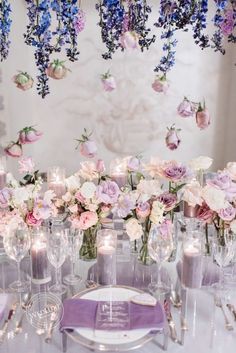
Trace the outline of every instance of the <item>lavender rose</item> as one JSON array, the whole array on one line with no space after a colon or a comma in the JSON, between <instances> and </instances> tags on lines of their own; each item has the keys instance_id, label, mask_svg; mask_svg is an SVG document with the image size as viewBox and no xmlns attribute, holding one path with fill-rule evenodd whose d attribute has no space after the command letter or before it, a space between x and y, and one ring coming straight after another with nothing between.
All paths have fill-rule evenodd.
<instances>
[{"instance_id":1,"label":"lavender rose","mask_svg":"<svg viewBox=\"0 0 236 353\"><path fill-rule=\"evenodd\" d=\"M177 201L177 196L175 194L167 192L163 192L158 198L158 199L165 207L165 211L167 212L175 208Z\"/></svg>"},{"instance_id":2,"label":"lavender rose","mask_svg":"<svg viewBox=\"0 0 236 353\"><path fill-rule=\"evenodd\" d=\"M218 214L222 220L227 221L231 221L235 218L236 214L236 209L229 203L227 203L226 207L218 211Z\"/></svg>"},{"instance_id":3,"label":"lavender rose","mask_svg":"<svg viewBox=\"0 0 236 353\"><path fill-rule=\"evenodd\" d=\"M82 142L80 145L80 151L81 155L87 158L92 158L96 155L97 151L97 147L95 141L91 140L87 140L89 141Z\"/></svg>"},{"instance_id":4,"label":"lavender rose","mask_svg":"<svg viewBox=\"0 0 236 353\"><path fill-rule=\"evenodd\" d=\"M166 145L170 150L174 150L177 149L181 141L178 135L178 132L182 130L178 129L176 129L174 125L173 125L169 128L167 128L168 131L165 139Z\"/></svg>"},{"instance_id":5,"label":"lavender rose","mask_svg":"<svg viewBox=\"0 0 236 353\"><path fill-rule=\"evenodd\" d=\"M169 83L166 78L165 76L159 77L161 76L157 76L153 83L152 82L152 86L153 90L159 93L164 93L165 95L168 90L169 88Z\"/></svg>"},{"instance_id":6,"label":"lavender rose","mask_svg":"<svg viewBox=\"0 0 236 353\"><path fill-rule=\"evenodd\" d=\"M120 194L120 190L116 182L112 181L103 181L97 188L96 194L99 201L104 203L107 204L113 204L117 202L119 194Z\"/></svg>"},{"instance_id":7,"label":"lavender rose","mask_svg":"<svg viewBox=\"0 0 236 353\"><path fill-rule=\"evenodd\" d=\"M182 117L184 118L191 117L196 113L196 104L190 101L185 97L184 99L179 105L177 109L178 114Z\"/></svg>"},{"instance_id":8,"label":"lavender rose","mask_svg":"<svg viewBox=\"0 0 236 353\"><path fill-rule=\"evenodd\" d=\"M232 182L231 178L227 171L222 171L224 172L217 173L215 177L213 179L207 180L207 184L215 187L219 189L224 191L226 194L226 198L230 201L232 201L236 196L236 184Z\"/></svg>"},{"instance_id":9,"label":"lavender rose","mask_svg":"<svg viewBox=\"0 0 236 353\"><path fill-rule=\"evenodd\" d=\"M121 35L120 40L121 46L125 49L138 49L139 47L139 35L134 31L126 31Z\"/></svg>"},{"instance_id":10,"label":"lavender rose","mask_svg":"<svg viewBox=\"0 0 236 353\"><path fill-rule=\"evenodd\" d=\"M184 165L180 164L175 161L172 161L168 162L163 164L165 165L161 166L161 172L162 176L169 180L173 182L177 182L182 180L186 178L189 174L188 170L187 169Z\"/></svg>"},{"instance_id":11,"label":"lavender rose","mask_svg":"<svg viewBox=\"0 0 236 353\"><path fill-rule=\"evenodd\" d=\"M150 204L147 202L140 202L137 207L136 210L137 217L142 220L144 220L149 216L151 211Z\"/></svg>"}]
</instances>

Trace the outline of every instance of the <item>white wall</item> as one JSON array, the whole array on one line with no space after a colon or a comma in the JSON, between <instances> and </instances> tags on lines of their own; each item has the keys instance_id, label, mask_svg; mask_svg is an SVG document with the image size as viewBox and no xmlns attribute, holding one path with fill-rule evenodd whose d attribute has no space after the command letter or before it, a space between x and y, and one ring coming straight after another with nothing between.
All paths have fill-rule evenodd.
<instances>
[{"instance_id":1,"label":"white wall","mask_svg":"<svg viewBox=\"0 0 236 353\"><path fill-rule=\"evenodd\" d=\"M94 8L95 0L83 1L83 7L87 14L86 29L80 35L79 46L81 54L78 62L74 64L67 62L72 71L65 80L50 82L51 94L43 100L37 94L35 89L23 92L16 88L11 78L19 70L24 70L36 76L32 49L24 45L23 36L27 20L24 0L12 0L13 7L14 25L11 37L12 44L8 61L0 64L3 80L0 92L4 97L4 111L0 110L0 141L2 145L15 138L17 131L27 125L35 125L45 133L41 141L25 149L26 154L34 156L41 171L53 164L64 165L69 172L77 170L80 158L79 153L74 149L76 144L74 139L79 137L84 127L93 130L99 145L101 156L108 160L118 155L141 153L145 156L158 155L164 158L175 158L185 161L201 154L215 157L215 167L220 169L227 160L236 160L235 152L236 144L234 135L236 102L235 98L236 78L234 63L236 59L236 49L231 46L224 57L209 50L203 51L193 43L191 32L179 34L180 41L177 48L177 62L169 77L172 87L166 96L154 92L151 87L154 76L153 69L161 56L161 41L157 41L148 52L117 53L112 61L105 61L100 57L105 48L100 39L100 28L96 25L99 16ZM212 125L205 131L199 131L193 119L181 119L176 113L176 108L185 94L196 101L205 98L212 117ZM166 128L175 122L182 130L182 142L178 150L173 152L166 148L164 140ZM118 82L118 89L110 94L102 90L99 76L110 68ZM157 5L152 20L157 18Z\"/></svg>"}]
</instances>

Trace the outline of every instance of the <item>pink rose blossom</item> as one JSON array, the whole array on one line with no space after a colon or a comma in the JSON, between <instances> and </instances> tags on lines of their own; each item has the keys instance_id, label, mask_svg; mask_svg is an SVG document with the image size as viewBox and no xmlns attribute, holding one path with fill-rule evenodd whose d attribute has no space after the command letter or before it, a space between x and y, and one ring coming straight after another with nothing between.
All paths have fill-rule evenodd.
<instances>
[{"instance_id":1,"label":"pink rose blossom","mask_svg":"<svg viewBox=\"0 0 236 353\"><path fill-rule=\"evenodd\" d=\"M29 90L31 88L32 88L34 81L33 79L28 73L24 72L20 72L20 73L14 76L13 78L13 82L16 83L17 88L18 88L24 91Z\"/></svg>"},{"instance_id":2,"label":"pink rose blossom","mask_svg":"<svg viewBox=\"0 0 236 353\"><path fill-rule=\"evenodd\" d=\"M25 157L23 158L18 161L19 165L19 171L21 174L25 173L29 173L29 174L33 173L35 166L35 165L31 157Z\"/></svg>"},{"instance_id":3,"label":"pink rose blossom","mask_svg":"<svg viewBox=\"0 0 236 353\"><path fill-rule=\"evenodd\" d=\"M188 177L189 175L189 171L186 166L185 166L182 164L175 161L167 161L160 165L160 172L161 176L169 180L169 181L176 182L182 181Z\"/></svg>"},{"instance_id":4,"label":"pink rose blossom","mask_svg":"<svg viewBox=\"0 0 236 353\"><path fill-rule=\"evenodd\" d=\"M9 205L9 201L11 197L11 193L10 189L6 188L4 188L0 190L0 208L7 208Z\"/></svg>"},{"instance_id":5,"label":"pink rose blossom","mask_svg":"<svg viewBox=\"0 0 236 353\"><path fill-rule=\"evenodd\" d=\"M81 155L82 155L87 158L92 158L96 155L97 151L97 147L95 141L91 140L87 140L87 141L81 143L80 146L80 151Z\"/></svg>"},{"instance_id":6,"label":"pink rose blossom","mask_svg":"<svg viewBox=\"0 0 236 353\"><path fill-rule=\"evenodd\" d=\"M105 172L105 164L103 160L99 159L98 159L96 163L96 168L98 173L100 173L100 174Z\"/></svg>"},{"instance_id":7,"label":"pink rose blossom","mask_svg":"<svg viewBox=\"0 0 236 353\"><path fill-rule=\"evenodd\" d=\"M104 203L107 204L113 204L117 202L120 191L119 187L116 182L107 180L109 181L104 181L99 185L98 185L96 194L99 201Z\"/></svg>"},{"instance_id":8,"label":"pink rose blossom","mask_svg":"<svg viewBox=\"0 0 236 353\"><path fill-rule=\"evenodd\" d=\"M97 212L85 211L80 216L78 224L78 228L82 230L84 230L88 229L97 224L98 220Z\"/></svg>"},{"instance_id":9,"label":"pink rose blossom","mask_svg":"<svg viewBox=\"0 0 236 353\"><path fill-rule=\"evenodd\" d=\"M81 203L85 203L86 200L85 197L83 197L80 191L75 194L75 199L76 199Z\"/></svg>"},{"instance_id":10,"label":"pink rose blossom","mask_svg":"<svg viewBox=\"0 0 236 353\"><path fill-rule=\"evenodd\" d=\"M213 217L214 219L215 212L209 208L209 206L205 203L204 203L198 208L197 213L197 218L205 223L209 223L208 224L212 223Z\"/></svg>"},{"instance_id":11,"label":"pink rose blossom","mask_svg":"<svg viewBox=\"0 0 236 353\"><path fill-rule=\"evenodd\" d=\"M134 31L126 31L121 35L120 40L121 46L125 49L138 49L139 47L139 35Z\"/></svg>"},{"instance_id":12,"label":"pink rose blossom","mask_svg":"<svg viewBox=\"0 0 236 353\"><path fill-rule=\"evenodd\" d=\"M32 127L27 127L23 129L19 132L19 142L22 144L30 144L35 142L39 140L43 134L43 133L38 131Z\"/></svg>"},{"instance_id":13,"label":"pink rose blossom","mask_svg":"<svg viewBox=\"0 0 236 353\"><path fill-rule=\"evenodd\" d=\"M80 8L76 17L76 19L74 23L74 27L77 34L83 31L85 27L86 19L85 12L82 10Z\"/></svg>"},{"instance_id":14,"label":"pink rose blossom","mask_svg":"<svg viewBox=\"0 0 236 353\"><path fill-rule=\"evenodd\" d=\"M196 114L196 122L198 127L202 130L206 129L210 124L210 116L209 112L205 107L204 109L200 108L199 108Z\"/></svg>"},{"instance_id":15,"label":"pink rose blossom","mask_svg":"<svg viewBox=\"0 0 236 353\"><path fill-rule=\"evenodd\" d=\"M178 114L182 117L184 118L188 117L192 117L196 111L196 106L193 102L189 101L186 97L184 99L179 105L177 109Z\"/></svg>"},{"instance_id":16,"label":"pink rose blossom","mask_svg":"<svg viewBox=\"0 0 236 353\"><path fill-rule=\"evenodd\" d=\"M42 221L42 219L39 219L35 218L34 214L32 213L34 212L28 212L26 216L26 222L28 226L33 227L37 227L41 225Z\"/></svg>"},{"instance_id":17,"label":"pink rose blossom","mask_svg":"<svg viewBox=\"0 0 236 353\"><path fill-rule=\"evenodd\" d=\"M9 144L5 149L6 150L4 150L6 154L12 157L18 158L22 156L22 146L20 144L13 142Z\"/></svg>"},{"instance_id":18,"label":"pink rose blossom","mask_svg":"<svg viewBox=\"0 0 236 353\"><path fill-rule=\"evenodd\" d=\"M227 203L226 207L218 211L218 214L222 220L231 222L235 217L236 215L236 209L229 203Z\"/></svg>"},{"instance_id":19,"label":"pink rose blossom","mask_svg":"<svg viewBox=\"0 0 236 353\"><path fill-rule=\"evenodd\" d=\"M206 181L208 186L209 185L210 185L225 192L227 200L231 201L236 198L236 184L233 182L232 181L230 176L228 172L227 171L223 171L216 174L213 178Z\"/></svg>"},{"instance_id":20,"label":"pink rose blossom","mask_svg":"<svg viewBox=\"0 0 236 353\"><path fill-rule=\"evenodd\" d=\"M150 215L151 211L150 204L147 202L140 202L137 207L136 209L136 213L137 217L144 220L144 219Z\"/></svg>"},{"instance_id":21,"label":"pink rose blossom","mask_svg":"<svg viewBox=\"0 0 236 353\"><path fill-rule=\"evenodd\" d=\"M161 77L157 76L157 77L152 84L152 86L153 90L159 93L163 93L166 94L169 88L169 83L166 78L165 76Z\"/></svg>"},{"instance_id":22,"label":"pink rose blossom","mask_svg":"<svg viewBox=\"0 0 236 353\"><path fill-rule=\"evenodd\" d=\"M167 134L165 139L166 145L170 150L174 150L177 149L181 141L178 135L178 133L180 130L181 129L176 129L174 125L169 128L167 128L168 130Z\"/></svg>"},{"instance_id":23,"label":"pink rose blossom","mask_svg":"<svg viewBox=\"0 0 236 353\"><path fill-rule=\"evenodd\" d=\"M65 78L69 70L65 67L64 62L57 59L52 62L51 62L46 70L46 74L50 77L54 79L59 80Z\"/></svg>"}]
</instances>

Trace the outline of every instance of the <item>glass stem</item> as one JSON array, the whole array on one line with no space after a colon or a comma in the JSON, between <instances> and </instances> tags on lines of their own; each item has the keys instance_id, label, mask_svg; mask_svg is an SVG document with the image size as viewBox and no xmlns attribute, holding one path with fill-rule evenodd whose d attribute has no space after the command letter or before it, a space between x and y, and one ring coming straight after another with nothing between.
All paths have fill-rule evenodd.
<instances>
[{"instance_id":1,"label":"glass stem","mask_svg":"<svg viewBox=\"0 0 236 353\"><path fill-rule=\"evenodd\" d=\"M61 267L55 269L55 277L56 287L58 287L58 289L61 285L61 273L60 268Z\"/></svg>"},{"instance_id":2,"label":"glass stem","mask_svg":"<svg viewBox=\"0 0 236 353\"><path fill-rule=\"evenodd\" d=\"M161 282L162 284L161 279L161 270L160 272L161 268L160 263L157 262L156 264L157 270L157 287L160 288L161 286Z\"/></svg>"},{"instance_id":3,"label":"glass stem","mask_svg":"<svg viewBox=\"0 0 236 353\"><path fill-rule=\"evenodd\" d=\"M224 267L221 267L220 272L220 288L223 288L224 284Z\"/></svg>"},{"instance_id":4,"label":"glass stem","mask_svg":"<svg viewBox=\"0 0 236 353\"><path fill-rule=\"evenodd\" d=\"M72 277L75 277L75 262L73 257L72 256L71 263L71 273Z\"/></svg>"},{"instance_id":5,"label":"glass stem","mask_svg":"<svg viewBox=\"0 0 236 353\"><path fill-rule=\"evenodd\" d=\"M21 281L21 277L20 266L20 262L17 262L17 274L19 284Z\"/></svg>"}]
</instances>

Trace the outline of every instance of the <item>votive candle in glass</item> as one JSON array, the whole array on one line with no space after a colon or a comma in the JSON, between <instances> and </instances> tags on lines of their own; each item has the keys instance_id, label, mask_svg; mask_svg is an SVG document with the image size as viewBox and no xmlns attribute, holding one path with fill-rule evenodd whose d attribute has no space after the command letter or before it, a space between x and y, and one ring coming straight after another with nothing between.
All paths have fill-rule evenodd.
<instances>
[{"instance_id":1,"label":"votive candle in glass","mask_svg":"<svg viewBox=\"0 0 236 353\"><path fill-rule=\"evenodd\" d=\"M182 269L181 280L183 285L188 288L200 288L202 283L203 271L202 264L203 260L202 253L202 243L200 238L196 237L188 237L188 234L187 237L183 242L183 250L182 265Z\"/></svg>"},{"instance_id":2,"label":"votive candle in glass","mask_svg":"<svg viewBox=\"0 0 236 353\"><path fill-rule=\"evenodd\" d=\"M56 167L52 167L48 170L47 177L48 185L48 189L54 191L55 194L57 198L59 198L65 194L66 192L65 173L65 169L64 168Z\"/></svg>"},{"instance_id":3,"label":"votive candle in glass","mask_svg":"<svg viewBox=\"0 0 236 353\"><path fill-rule=\"evenodd\" d=\"M107 229L102 229L97 232L97 267L98 283L102 285L116 285L116 255L117 237L117 233L115 230Z\"/></svg>"},{"instance_id":4,"label":"votive candle in glass","mask_svg":"<svg viewBox=\"0 0 236 353\"><path fill-rule=\"evenodd\" d=\"M110 173L111 179L117 183L120 188L125 186L127 184L128 180L127 167L125 159L116 159L112 161L111 160L110 169Z\"/></svg>"},{"instance_id":5,"label":"votive candle in glass","mask_svg":"<svg viewBox=\"0 0 236 353\"><path fill-rule=\"evenodd\" d=\"M4 156L0 156L0 190L4 188L6 185L7 174L6 169L6 157Z\"/></svg>"},{"instance_id":6,"label":"votive candle in glass","mask_svg":"<svg viewBox=\"0 0 236 353\"><path fill-rule=\"evenodd\" d=\"M31 251L32 283L39 285L41 284L45 284L51 281L50 267L47 255L47 244L46 229L40 228L34 231L32 235Z\"/></svg>"}]
</instances>

